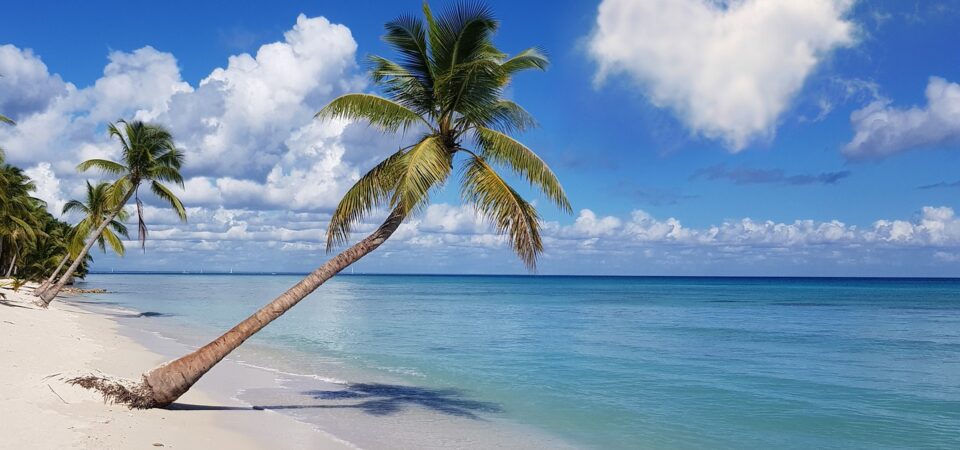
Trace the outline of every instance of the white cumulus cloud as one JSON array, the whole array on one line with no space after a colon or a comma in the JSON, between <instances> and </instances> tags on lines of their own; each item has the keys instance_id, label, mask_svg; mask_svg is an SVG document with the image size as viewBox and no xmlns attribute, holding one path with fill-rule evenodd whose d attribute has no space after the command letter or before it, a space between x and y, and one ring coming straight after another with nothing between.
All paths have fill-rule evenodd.
<instances>
[{"instance_id":1,"label":"white cumulus cloud","mask_svg":"<svg viewBox=\"0 0 960 450\"><path fill-rule=\"evenodd\" d=\"M654 105L671 109L691 130L710 138L721 139L731 151L739 151L756 139L772 138L778 120L813 70L836 48L854 45L856 26L845 17L853 2L849 0L751 0L729 1L685 0L603 0L600 5L595 29L589 41L589 51L599 64L597 80L601 82L611 74L624 73L639 84Z\"/></svg>"},{"instance_id":2,"label":"white cumulus cloud","mask_svg":"<svg viewBox=\"0 0 960 450\"><path fill-rule=\"evenodd\" d=\"M168 126L185 154L186 189L179 192L186 203L211 207L311 210L330 210L345 190L375 159L399 147L397 138L384 136L362 124L315 120L312 115L336 95L365 89L365 79L355 61L357 46L348 28L323 18L300 15L281 41L264 44L254 54L233 55L194 87L183 80L175 55L147 46L130 52L110 51L102 76L89 86L78 88L48 71L38 54L10 45L0 46L0 106L19 121L17 127L0 127L0 142L10 163L28 167L44 161L71 196L77 194L84 178L98 178L98 173L76 174L75 167L82 159L118 157L118 144L103 132L105 123L121 118L145 120Z\"/></svg>"},{"instance_id":3,"label":"white cumulus cloud","mask_svg":"<svg viewBox=\"0 0 960 450\"><path fill-rule=\"evenodd\" d=\"M900 108L893 106L888 99L878 100L852 113L851 120L855 133L854 137L843 149L843 153L850 158L871 158L882 157L908 150L932 147L940 145L960 144L960 84L950 82L940 77L931 77L926 88L925 95L928 104L922 107Z\"/></svg>"}]
</instances>

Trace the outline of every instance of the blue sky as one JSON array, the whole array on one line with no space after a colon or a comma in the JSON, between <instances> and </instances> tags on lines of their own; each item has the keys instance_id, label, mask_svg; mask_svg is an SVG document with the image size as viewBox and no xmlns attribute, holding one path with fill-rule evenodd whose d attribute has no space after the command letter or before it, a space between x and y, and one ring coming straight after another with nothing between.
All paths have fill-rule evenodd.
<instances>
[{"instance_id":1,"label":"blue sky","mask_svg":"<svg viewBox=\"0 0 960 450\"><path fill-rule=\"evenodd\" d=\"M545 273L830 275L957 275L960 271L960 226L952 211L960 209L960 100L958 44L952 36L960 21L960 2L818 0L809 2L606 0L555 2L547 9L538 2L490 1L503 25L496 42L509 53L537 44L547 50L553 63L548 72L522 74L508 92L538 118L542 127L519 137L547 160L563 182L576 212L568 217L541 202L548 248L540 270ZM315 111L336 92L376 89L362 80L364 55L390 53L379 39L383 23L402 13L418 13L419 2L232 2L161 2L140 4L94 1L50 6L23 1L7 7L0 21L0 74L0 106L22 126L0 130L0 142L10 162L33 169L52 205L74 196L83 178L70 169L84 156L110 154L112 146L101 131L105 121L134 116L164 122L181 136L187 153L196 218L185 226L169 223L156 211L154 241L144 255L99 256L96 268L191 269L306 270L326 258L317 245L331 207L356 175L396 142L354 125L333 132L305 122L290 124L269 111ZM372 272L523 272L498 241L460 205L454 188L436 195L438 207L384 252L359 266ZM293 65L274 72L256 53L274 42L297 50L292 34L322 42L311 56L282 61ZM278 103L285 81L275 72L313 77L317 86L293 93L292 104ZM240 111L262 99L241 86L257 86L275 98L259 115ZM292 175L298 165L312 166L324 185L314 190ZM43 139L33 136L51 116L70 121ZM240 129L217 132L195 125L205 120ZM210 142L243 146L216 151L203 147ZM836 235L824 235L825 224L842 224ZM330 22L306 31L320 16Z\"/></svg>"}]
</instances>

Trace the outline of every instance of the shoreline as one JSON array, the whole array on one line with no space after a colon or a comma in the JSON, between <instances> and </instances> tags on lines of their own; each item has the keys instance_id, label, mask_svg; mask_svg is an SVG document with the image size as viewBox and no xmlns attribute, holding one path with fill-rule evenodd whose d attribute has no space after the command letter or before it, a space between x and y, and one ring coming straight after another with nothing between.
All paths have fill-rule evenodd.
<instances>
[{"instance_id":1,"label":"shoreline","mask_svg":"<svg viewBox=\"0 0 960 450\"><path fill-rule=\"evenodd\" d=\"M243 408L271 413L311 428L315 432L348 448L409 448L413 449L486 448L563 449L576 448L573 444L543 430L502 417L498 405L451 393L451 389L410 384L391 374L375 372L347 365L343 361L286 348L269 342L252 341L237 349L196 384L222 403L229 401ZM146 317L141 310L110 301L108 296L94 295L80 308L94 310L115 323L119 333L169 360L192 350L216 336L221 330L184 323L161 323L170 317L162 310ZM181 398L176 405L190 409L208 407L204 404L194 405ZM318 448L290 443L286 436L280 435L285 448ZM306 360L313 363L305 366L298 363Z\"/></svg>"},{"instance_id":2,"label":"shoreline","mask_svg":"<svg viewBox=\"0 0 960 450\"><path fill-rule=\"evenodd\" d=\"M0 417L5 422L12 411L28 410L23 421L40 424L39 416L56 416L55 423L70 422L67 434L46 436L41 425L20 436L0 436L1 448L53 447L58 448L128 448L160 444L180 448L248 448L318 448L328 449L389 448L443 449L448 448L507 448L552 449L575 448L571 443L540 430L501 416L499 405L463 397L449 389L407 384L394 377L341 366L342 362L328 359L326 369L296 363L306 357L315 363L318 355L296 352L266 342L249 342L204 376L191 390L167 409L132 411L123 406L105 404L97 393L65 384L64 379L93 372L131 379L160 364L187 353L213 336L214 329L198 328L187 323L161 323L164 313L142 311L98 295L72 295L58 298L47 311L34 307L27 286L18 294L4 288L7 299L0 308L18 311L12 320L29 324L30 332L10 328L0 332L0 353L19 361L25 353L36 350L25 343L36 341L44 347L30 366L8 368L0 372L0 400L10 405ZM14 386L6 380L21 379L27 385L39 379L52 385ZM45 354L47 345L68 350L69 356ZM34 333L57 336L49 341L35 339ZM22 391L22 399L10 395Z\"/></svg>"},{"instance_id":3,"label":"shoreline","mask_svg":"<svg viewBox=\"0 0 960 450\"><path fill-rule=\"evenodd\" d=\"M35 308L25 286L18 294L8 289L0 290L6 297L0 305L0 353L8 363L0 366L0 400L5 405L0 414L4 428L19 432L0 434L0 448L219 448L245 449L272 448L282 441L284 447L345 449L356 447L285 415L266 410L259 410L214 390L215 379L203 380L180 399L179 404L194 407L132 411L123 406L105 404L99 394L67 384L63 380L86 373L99 372L120 377L136 378L144 371L166 361L168 357L125 335L120 324L108 315L64 301L56 301L46 310Z\"/></svg>"}]
</instances>

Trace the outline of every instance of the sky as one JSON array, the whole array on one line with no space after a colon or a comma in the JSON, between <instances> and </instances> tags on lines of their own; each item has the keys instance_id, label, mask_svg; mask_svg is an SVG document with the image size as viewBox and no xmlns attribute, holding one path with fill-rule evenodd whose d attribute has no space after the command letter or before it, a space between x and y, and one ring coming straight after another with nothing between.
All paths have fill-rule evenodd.
<instances>
[{"instance_id":1,"label":"sky","mask_svg":"<svg viewBox=\"0 0 960 450\"><path fill-rule=\"evenodd\" d=\"M539 45L552 58L548 71L519 74L506 93L538 118L539 128L517 136L553 168L571 199L573 214L560 212L517 178L510 178L541 212L545 248L538 274L836 276L960 276L960 43L955 38L960 22L960 1L746 0L582 0L553 2L489 1L502 25L494 42L508 54ZM325 226L340 196L370 167L411 138L382 134L360 123L313 120L313 114L335 96L349 92L379 92L365 74L367 55L395 56L380 39L384 23L402 14L420 14L420 1L387 1L159 2L136 3L92 0L85 2L15 2L0 17L0 112L17 120L17 127L0 127L0 143L8 162L25 168L55 216L69 198L81 198L84 179L98 180L98 173L77 173L76 163L92 157L117 158L119 146L106 135L106 124L125 117L167 125L185 154L186 188L178 193L188 207L189 221L182 225L156 200L145 196L149 239L143 252L131 241L125 258L95 252L94 270L310 271L329 257L324 248ZM503 240L459 195L454 181L433 196L430 208L408 221L385 246L355 265L358 273L528 273ZM379 214L358 228L357 239L376 227ZM433 1L435 11L453 3Z\"/></svg>"}]
</instances>

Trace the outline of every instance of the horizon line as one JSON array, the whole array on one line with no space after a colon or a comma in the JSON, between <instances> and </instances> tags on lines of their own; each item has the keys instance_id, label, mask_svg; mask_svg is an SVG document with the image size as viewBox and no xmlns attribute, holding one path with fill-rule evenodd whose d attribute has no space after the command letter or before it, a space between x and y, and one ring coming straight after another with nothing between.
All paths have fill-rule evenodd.
<instances>
[{"instance_id":1,"label":"horizon line","mask_svg":"<svg viewBox=\"0 0 960 450\"><path fill-rule=\"evenodd\" d=\"M898 280L960 280L960 277L948 276L853 276L835 275L831 276L815 275L632 275L610 274L520 274L498 273L481 274L459 273L393 273L385 272L351 273L340 272L335 276L425 276L448 277L502 277L559 278L688 278L743 279L871 279ZM312 272L275 271L209 272L164 270L146 271L126 270L124 271L89 271L88 275L188 275L205 276L209 275L266 276L305 276Z\"/></svg>"}]
</instances>

